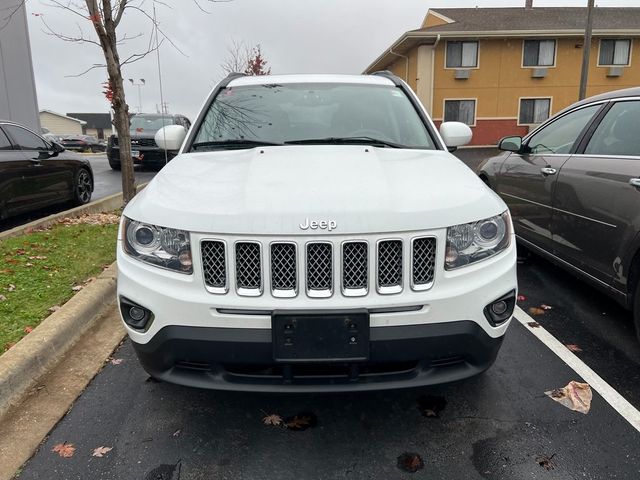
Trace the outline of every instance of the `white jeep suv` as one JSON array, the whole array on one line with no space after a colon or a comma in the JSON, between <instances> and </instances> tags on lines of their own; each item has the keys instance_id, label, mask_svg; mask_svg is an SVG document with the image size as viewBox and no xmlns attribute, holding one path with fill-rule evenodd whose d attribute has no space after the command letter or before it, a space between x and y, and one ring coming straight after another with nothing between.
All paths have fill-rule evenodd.
<instances>
[{"instance_id":1,"label":"white jeep suv","mask_svg":"<svg viewBox=\"0 0 640 480\"><path fill-rule=\"evenodd\" d=\"M144 369L154 378L185 385L228 390L307 392L368 390L419 386L458 380L480 373L494 363L516 302L516 252L510 217L504 202L447 149L469 142L471 129L457 122L442 123L439 134L421 104L405 83L386 71L367 76L309 75L250 77L232 74L214 89L188 134L182 126L167 126L155 135L158 145L180 153L125 208L118 241L118 301L126 329Z\"/></svg>"}]
</instances>

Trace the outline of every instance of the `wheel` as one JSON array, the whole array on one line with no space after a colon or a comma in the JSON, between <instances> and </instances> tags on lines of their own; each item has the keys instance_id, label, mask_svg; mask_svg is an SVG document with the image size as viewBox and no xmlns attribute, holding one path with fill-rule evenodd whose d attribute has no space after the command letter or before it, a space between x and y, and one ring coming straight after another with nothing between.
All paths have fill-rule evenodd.
<instances>
[{"instance_id":1,"label":"wheel","mask_svg":"<svg viewBox=\"0 0 640 480\"><path fill-rule=\"evenodd\" d=\"M83 205L88 203L91 199L93 188L93 180L88 170L84 168L80 168L76 174L74 189L74 203L77 205Z\"/></svg>"},{"instance_id":2,"label":"wheel","mask_svg":"<svg viewBox=\"0 0 640 480\"><path fill-rule=\"evenodd\" d=\"M100 151L101 150L97 147L92 146L91 149L91 153L99 153Z\"/></svg>"},{"instance_id":3,"label":"wheel","mask_svg":"<svg viewBox=\"0 0 640 480\"><path fill-rule=\"evenodd\" d=\"M119 171L121 170L121 163L118 161L112 160L110 157L108 160L110 166L112 170Z\"/></svg>"},{"instance_id":4,"label":"wheel","mask_svg":"<svg viewBox=\"0 0 640 480\"><path fill-rule=\"evenodd\" d=\"M634 298L633 313L634 320L637 338L640 342L640 281L638 281L635 290Z\"/></svg>"}]
</instances>

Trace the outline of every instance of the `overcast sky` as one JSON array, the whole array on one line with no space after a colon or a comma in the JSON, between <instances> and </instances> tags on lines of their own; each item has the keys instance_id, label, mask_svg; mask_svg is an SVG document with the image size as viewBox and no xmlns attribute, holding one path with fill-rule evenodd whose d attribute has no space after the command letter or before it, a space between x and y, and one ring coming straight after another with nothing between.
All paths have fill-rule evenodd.
<instances>
[{"instance_id":1,"label":"overcast sky","mask_svg":"<svg viewBox=\"0 0 640 480\"><path fill-rule=\"evenodd\" d=\"M251 45L259 43L273 73L359 73L405 31L419 27L428 8L469 7L523 6L525 1L475 0L236 0L226 3L208 4L206 0L199 0L211 13L202 13L192 0L163 0L173 8L159 6L157 12L160 26L182 51L184 56L167 44L160 47L164 98L172 113L183 113L193 119L213 85L224 76L220 65L228 55L227 49L233 40ZM66 11L52 7L47 0L26 0L39 107L59 112L108 112L108 105L101 91L101 84L108 77L104 69L94 70L81 77L70 77L101 61L101 50L92 44L70 44L46 34L42 18L56 31L74 36L81 27L87 35L95 35L89 22ZM160 103L159 75L155 55L150 55L141 61L124 67L124 78L145 79L146 84L141 90L143 111L154 112ZM146 48L151 28L150 23L141 13L131 10L121 26L121 33L145 35L122 46L121 58ZM579 6L587 4L585 0L535 0L533 6ZM638 6L638 0L595 0L598 6ZM127 99L132 111L137 111L138 90L127 82ZM146 0L147 11L151 11L151 0Z\"/></svg>"}]
</instances>

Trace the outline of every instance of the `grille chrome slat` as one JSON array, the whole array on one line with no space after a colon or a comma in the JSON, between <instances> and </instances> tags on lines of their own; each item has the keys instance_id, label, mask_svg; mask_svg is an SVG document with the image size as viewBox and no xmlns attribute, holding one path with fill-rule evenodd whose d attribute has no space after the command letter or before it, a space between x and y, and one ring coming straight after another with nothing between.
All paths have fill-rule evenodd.
<instances>
[{"instance_id":1,"label":"grille chrome slat","mask_svg":"<svg viewBox=\"0 0 640 480\"><path fill-rule=\"evenodd\" d=\"M204 275L205 283L212 293L224 293L228 292L227 275L226 251L224 242L220 241L204 241L201 245L201 253L203 264Z\"/></svg>"},{"instance_id":2,"label":"grille chrome slat","mask_svg":"<svg viewBox=\"0 0 640 480\"><path fill-rule=\"evenodd\" d=\"M239 295L249 296L259 296L262 292L262 270L261 247L259 243L253 242L236 242L235 247L236 287Z\"/></svg>"},{"instance_id":3,"label":"grille chrome slat","mask_svg":"<svg viewBox=\"0 0 640 480\"><path fill-rule=\"evenodd\" d=\"M342 291L345 296L362 296L367 294L368 290L368 243L360 241L349 241L342 244Z\"/></svg>"},{"instance_id":4,"label":"grille chrome slat","mask_svg":"<svg viewBox=\"0 0 640 480\"><path fill-rule=\"evenodd\" d=\"M421 237L412 239L412 276L411 285L414 290L427 290L433 285L435 274L436 239L432 237Z\"/></svg>"},{"instance_id":5,"label":"grille chrome slat","mask_svg":"<svg viewBox=\"0 0 640 480\"><path fill-rule=\"evenodd\" d=\"M272 243L270 249L271 268L270 272L271 276L271 284L272 294L277 297L292 297L296 295L298 287L297 282L297 256L296 245L292 243Z\"/></svg>"},{"instance_id":6,"label":"grille chrome slat","mask_svg":"<svg viewBox=\"0 0 640 480\"><path fill-rule=\"evenodd\" d=\"M377 249L377 284L379 293L386 294L398 293L402 291L403 279L403 242L400 240L386 240L378 242Z\"/></svg>"},{"instance_id":7,"label":"grille chrome slat","mask_svg":"<svg viewBox=\"0 0 640 480\"><path fill-rule=\"evenodd\" d=\"M307 294L311 297L320 297L322 298L331 296L333 291L333 247L331 243L323 242L317 242L315 243L308 243L306 247L306 282Z\"/></svg>"}]
</instances>

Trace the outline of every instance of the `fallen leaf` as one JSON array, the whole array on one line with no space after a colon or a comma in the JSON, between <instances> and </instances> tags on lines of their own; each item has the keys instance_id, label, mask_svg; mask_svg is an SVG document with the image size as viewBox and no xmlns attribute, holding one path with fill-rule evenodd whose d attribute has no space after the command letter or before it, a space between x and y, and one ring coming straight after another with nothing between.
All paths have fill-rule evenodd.
<instances>
[{"instance_id":1,"label":"fallen leaf","mask_svg":"<svg viewBox=\"0 0 640 480\"><path fill-rule=\"evenodd\" d=\"M519 302L523 302L526 301L526 297L523 295L518 295L517 297L517 301Z\"/></svg>"},{"instance_id":2,"label":"fallen leaf","mask_svg":"<svg viewBox=\"0 0 640 480\"><path fill-rule=\"evenodd\" d=\"M528 322L527 325L531 328L539 328L541 326L538 322L532 321L533 322Z\"/></svg>"},{"instance_id":3,"label":"fallen leaf","mask_svg":"<svg viewBox=\"0 0 640 480\"><path fill-rule=\"evenodd\" d=\"M3 295L0 294L0 302L6 301L7 299L7 297Z\"/></svg>"},{"instance_id":4,"label":"fallen leaf","mask_svg":"<svg viewBox=\"0 0 640 480\"><path fill-rule=\"evenodd\" d=\"M69 458L73 456L75 452L75 448L73 444L65 442L64 443L58 444L53 447L51 451L59 454L59 456L65 458Z\"/></svg>"},{"instance_id":5,"label":"fallen leaf","mask_svg":"<svg viewBox=\"0 0 640 480\"><path fill-rule=\"evenodd\" d=\"M269 425L278 426L282 425L283 421L282 417L280 415L274 414L269 414L271 415L266 415L262 420L265 425Z\"/></svg>"},{"instance_id":6,"label":"fallen leaf","mask_svg":"<svg viewBox=\"0 0 640 480\"><path fill-rule=\"evenodd\" d=\"M55 305L48 309L49 312L53 313L61 309L61 306Z\"/></svg>"},{"instance_id":7,"label":"fallen leaf","mask_svg":"<svg viewBox=\"0 0 640 480\"><path fill-rule=\"evenodd\" d=\"M424 468L424 462L419 454L415 453L406 452L397 457L397 467L402 470L407 472L414 473Z\"/></svg>"},{"instance_id":8,"label":"fallen leaf","mask_svg":"<svg viewBox=\"0 0 640 480\"><path fill-rule=\"evenodd\" d=\"M27 326L24 328L24 332L27 334L29 334L33 331L33 327L29 326Z\"/></svg>"},{"instance_id":9,"label":"fallen leaf","mask_svg":"<svg viewBox=\"0 0 640 480\"><path fill-rule=\"evenodd\" d=\"M83 286L79 285L75 285L77 286L73 286L72 289L74 291L78 291L82 290Z\"/></svg>"},{"instance_id":10,"label":"fallen leaf","mask_svg":"<svg viewBox=\"0 0 640 480\"><path fill-rule=\"evenodd\" d=\"M545 310L539 307L530 307L528 310L530 314L535 316L544 315L545 311Z\"/></svg>"},{"instance_id":11,"label":"fallen leaf","mask_svg":"<svg viewBox=\"0 0 640 480\"><path fill-rule=\"evenodd\" d=\"M555 468L555 464L552 460L553 458L556 454L555 453L549 457L545 455L541 455L536 457L536 461L539 465L547 470L552 470Z\"/></svg>"},{"instance_id":12,"label":"fallen leaf","mask_svg":"<svg viewBox=\"0 0 640 480\"><path fill-rule=\"evenodd\" d=\"M177 437L180 436L181 432L181 429L179 429L175 431L172 435L173 437Z\"/></svg>"},{"instance_id":13,"label":"fallen leaf","mask_svg":"<svg viewBox=\"0 0 640 480\"><path fill-rule=\"evenodd\" d=\"M284 424L286 428L295 431L303 431L309 428L315 427L317 424L317 416L310 412L303 412L296 415L289 417L284 420Z\"/></svg>"},{"instance_id":14,"label":"fallen leaf","mask_svg":"<svg viewBox=\"0 0 640 480\"><path fill-rule=\"evenodd\" d=\"M540 305L540 308L546 311L548 310L552 310L553 308L554 307L545 304L541 304L543 305Z\"/></svg>"},{"instance_id":15,"label":"fallen leaf","mask_svg":"<svg viewBox=\"0 0 640 480\"><path fill-rule=\"evenodd\" d=\"M10 292L14 291L16 288L17 287L13 284L9 284L9 286L7 290Z\"/></svg>"},{"instance_id":16,"label":"fallen leaf","mask_svg":"<svg viewBox=\"0 0 640 480\"><path fill-rule=\"evenodd\" d=\"M95 457L104 457L105 454L112 450L112 447L101 446L93 450L92 456Z\"/></svg>"},{"instance_id":17,"label":"fallen leaf","mask_svg":"<svg viewBox=\"0 0 640 480\"><path fill-rule=\"evenodd\" d=\"M110 361L111 364L116 365L120 365L123 361L123 359L118 359L112 358Z\"/></svg>"},{"instance_id":18,"label":"fallen leaf","mask_svg":"<svg viewBox=\"0 0 640 480\"><path fill-rule=\"evenodd\" d=\"M568 344L564 346L568 347L566 348L573 352L578 353L583 351L578 345L572 344Z\"/></svg>"},{"instance_id":19,"label":"fallen leaf","mask_svg":"<svg viewBox=\"0 0 640 480\"><path fill-rule=\"evenodd\" d=\"M545 392L546 395L568 408L575 411L585 414L589 413L592 396L592 392L589 384L571 381L565 387Z\"/></svg>"},{"instance_id":20,"label":"fallen leaf","mask_svg":"<svg viewBox=\"0 0 640 480\"><path fill-rule=\"evenodd\" d=\"M26 268L27 267L32 267L33 265L32 263L28 262L24 264Z\"/></svg>"},{"instance_id":21,"label":"fallen leaf","mask_svg":"<svg viewBox=\"0 0 640 480\"><path fill-rule=\"evenodd\" d=\"M445 408L447 402L444 397L427 395L424 395L419 397L417 401L419 410L423 416L429 418L434 417L438 417L440 412Z\"/></svg>"},{"instance_id":22,"label":"fallen leaf","mask_svg":"<svg viewBox=\"0 0 640 480\"><path fill-rule=\"evenodd\" d=\"M15 342L12 342L5 344L5 351L6 351L13 347L14 345L15 347Z\"/></svg>"}]
</instances>

